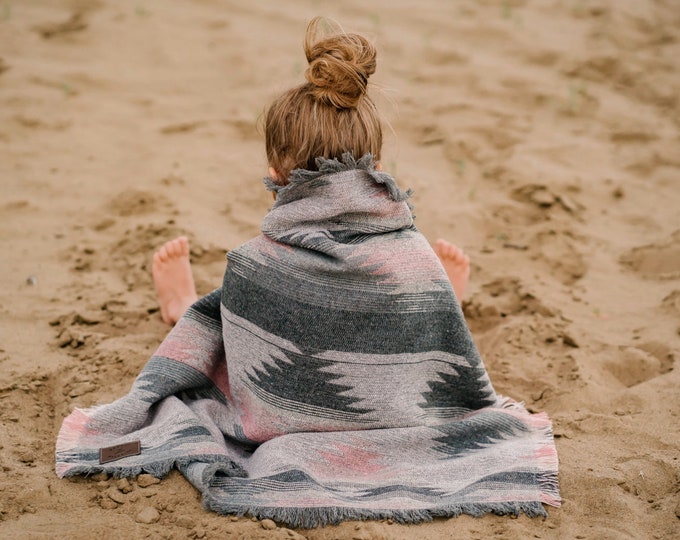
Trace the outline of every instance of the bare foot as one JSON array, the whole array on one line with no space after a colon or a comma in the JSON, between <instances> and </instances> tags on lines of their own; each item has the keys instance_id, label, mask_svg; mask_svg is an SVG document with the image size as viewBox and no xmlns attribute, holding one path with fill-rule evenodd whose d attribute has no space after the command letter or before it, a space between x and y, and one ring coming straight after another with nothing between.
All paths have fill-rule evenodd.
<instances>
[{"instance_id":1,"label":"bare foot","mask_svg":"<svg viewBox=\"0 0 680 540\"><path fill-rule=\"evenodd\" d=\"M167 242L153 255L152 274L163 321L170 325L174 325L189 307L198 299L195 287L189 256L189 248L188 239L182 236Z\"/></svg>"},{"instance_id":2,"label":"bare foot","mask_svg":"<svg viewBox=\"0 0 680 540\"><path fill-rule=\"evenodd\" d=\"M447 241L439 239L435 241L434 249L440 260L454 289L457 298L460 302L463 298L466 287L469 280L470 270L470 263L469 258L461 249Z\"/></svg>"}]
</instances>

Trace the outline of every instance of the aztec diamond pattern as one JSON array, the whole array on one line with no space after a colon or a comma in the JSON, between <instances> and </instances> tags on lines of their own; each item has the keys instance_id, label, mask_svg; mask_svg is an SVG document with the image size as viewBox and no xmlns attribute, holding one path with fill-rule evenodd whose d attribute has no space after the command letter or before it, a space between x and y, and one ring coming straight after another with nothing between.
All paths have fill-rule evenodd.
<instances>
[{"instance_id":1,"label":"aztec diamond pattern","mask_svg":"<svg viewBox=\"0 0 680 540\"><path fill-rule=\"evenodd\" d=\"M407 197L388 174L376 171L370 155L356 161L348 154L341 161L319 160L319 171L293 171L289 186L268 185L278 192L275 204L262 223L262 234L229 253L223 286L197 302L172 330L135 381L128 395L109 405L75 411L65 419L57 440L56 471L60 477L104 471L117 476L133 476L145 471L160 477L176 466L203 495L205 506L219 513L271 518L293 526L312 527L348 519L390 518L407 524L444 516L484 513L546 515L544 504L559 506L557 458L549 419L495 393L441 263L415 226ZM98 448L141 440L141 454L102 464L98 460Z\"/></svg>"}]
</instances>

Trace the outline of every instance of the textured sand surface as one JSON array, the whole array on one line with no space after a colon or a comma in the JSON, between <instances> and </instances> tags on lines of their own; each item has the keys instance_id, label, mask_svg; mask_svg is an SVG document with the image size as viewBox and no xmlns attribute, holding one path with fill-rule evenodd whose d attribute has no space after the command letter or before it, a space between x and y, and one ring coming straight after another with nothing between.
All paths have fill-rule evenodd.
<instances>
[{"instance_id":1,"label":"textured sand surface","mask_svg":"<svg viewBox=\"0 0 680 540\"><path fill-rule=\"evenodd\" d=\"M680 5L674 0L341 1L238 2L231 0L0 0L0 451L0 536L4 538L234 538L385 539L509 538L668 539L680 537L680 369ZM549 510L550 518L461 517L409 527L385 522L348 523L323 529L290 531L282 526L205 513L195 490L176 472L163 480L57 479L53 468L54 439L62 420L72 408L110 402L124 394L167 330L160 318L149 273L153 249L180 233L192 239L192 258L200 294L221 284L225 252L256 234L272 199L259 182L267 167L258 119L269 100L302 79L305 63L301 45L306 24L314 15L327 15L371 37L378 46L377 99L390 126L382 162L404 188L413 187L418 227L430 238L445 237L465 247L474 264L464 310L497 390L553 417L559 455L563 507Z\"/></svg>"}]
</instances>

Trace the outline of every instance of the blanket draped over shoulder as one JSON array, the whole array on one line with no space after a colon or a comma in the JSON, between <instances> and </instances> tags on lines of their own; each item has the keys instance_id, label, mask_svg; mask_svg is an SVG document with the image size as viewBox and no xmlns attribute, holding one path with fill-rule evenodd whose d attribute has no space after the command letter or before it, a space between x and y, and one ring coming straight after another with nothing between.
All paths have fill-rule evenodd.
<instances>
[{"instance_id":1,"label":"blanket draped over shoulder","mask_svg":"<svg viewBox=\"0 0 680 540\"><path fill-rule=\"evenodd\" d=\"M443 516L484 513L546 515L543 504L558 506L557 459L550 422L545 414L529 414L521 404L495 394L442 265L424 237L414 228L411 207L391 176L376 169L370 154L358 160L346 154L341 161L318 159L318 171L294 170L286 187L268 186L278 192L275 203L262 222L262 234L229 252L223 286L195 303L175 326L136 379L128 395L110 404L72 412L64 421L57 440L56 471L59 477L106 472L120 478L146 472L160 477L176 466L202 494L206 507L220 513L271 518L293 526L310 527L352 519L390 518L398 522L417 522ZM141 440L141 454L99 464L99 448Z\"/></svg>"}]
</instances>

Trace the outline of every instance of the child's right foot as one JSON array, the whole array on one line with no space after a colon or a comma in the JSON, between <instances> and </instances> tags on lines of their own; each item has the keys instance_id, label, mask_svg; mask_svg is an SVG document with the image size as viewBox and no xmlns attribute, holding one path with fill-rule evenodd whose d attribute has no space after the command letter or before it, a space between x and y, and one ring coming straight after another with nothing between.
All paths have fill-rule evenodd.
<instances>
[{"instance_id":1,"label":"child's right foot","mask_svg":"<svg viewBox=\"0 0 680 540\"><path fill-rule=\"evenodd\" d=\"M462 301L469 279L470 271L470 264L469 257L459 248L453 244L442 239L439 239L435 241L434 249L440 260L454 289L457 299Z\"/></svg>"},{"instance_id":2,"label":"child's right foot","mask_svg":"<svg viewBox=\"0 0 680 540\"><path fill-rule=\"evenodd\" d=\"M166 243L153 255L152 271L153 279L161 311L162 320L169 325L174 325L189 307L198 299L190 264L188 239L184 237L179 237Z\"/></svg>"}]
</instances>

